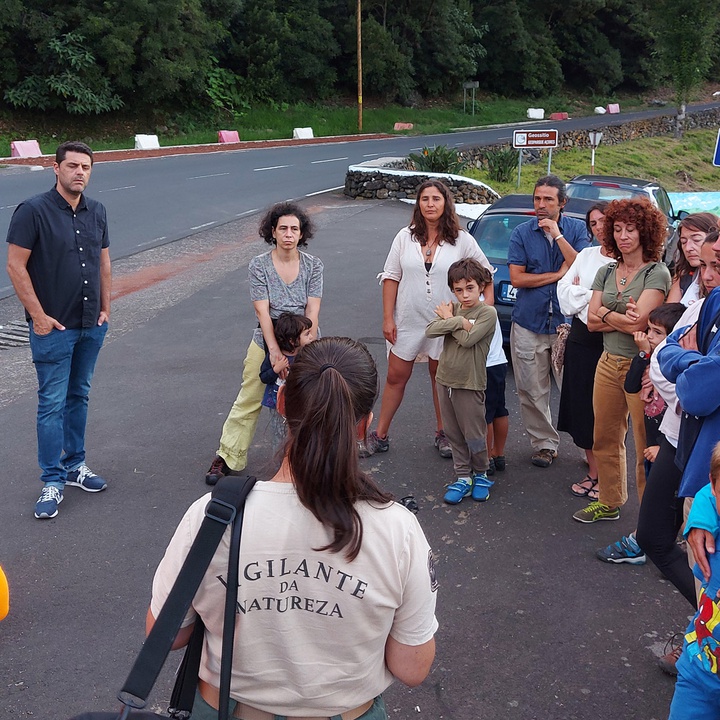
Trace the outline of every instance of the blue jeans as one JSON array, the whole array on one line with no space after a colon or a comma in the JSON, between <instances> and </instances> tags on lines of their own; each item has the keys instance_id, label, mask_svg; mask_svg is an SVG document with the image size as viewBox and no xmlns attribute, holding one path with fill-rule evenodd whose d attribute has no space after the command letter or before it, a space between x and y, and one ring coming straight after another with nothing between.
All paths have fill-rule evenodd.
<instances>
[{"instance_id":1,"label":"blue jeans","mask_svg":"<svg viewBox=\"0 0 720 720\"><path fill-rule=\"evenodd\" d=\"M720 683L718 676L704 670L699 662L688 657L686 643L677 665L679 673L676 683L670 710L669 720L720 720Z\"/></svg>"},{"instance_id":2,"label":"blue jeans","mask_svg":"<svg viewBox=\"0 0 720 720\"><path fill-rule=\"evenodd\" d=\"M38 379L38 407L37 418L38 462L42 471L41 480L59 487L64 485L68 471L74 470L85 462L85 448L84 444L89 392L96 361L108 328L107 323L89 328L59 330L53 329L48 335L36 335L30 322L30 345Z\"/></svg>"},{"instance_id":3,"label":"blue jeans","mask_svg":"<svg viewBox=\"0 0 720 720\"><path fill-rule=\"evenodd\" d=\"M217 720L218 715L218 711L212 708L202 697L199 692L196 692L195 699L192 711L192 720ZM375 699L373 704L370 709L358 718L358 720L388 720L383 697L379 694ZM237 703L230 699L229 710L230 717L232 717ZM286 716L275 715L276 720L286 720ZM335 716L330 719L339 718L339 716Z\"/></svg>"}]
</instances>

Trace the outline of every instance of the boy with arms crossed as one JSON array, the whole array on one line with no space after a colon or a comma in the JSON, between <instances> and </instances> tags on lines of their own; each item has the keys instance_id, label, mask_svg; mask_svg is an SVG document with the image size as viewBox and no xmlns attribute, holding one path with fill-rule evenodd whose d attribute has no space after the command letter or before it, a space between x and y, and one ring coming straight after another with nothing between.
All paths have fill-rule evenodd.
<instances>
[{"instance_id":1,"label":"boy with arms crossed","mask_svg":"<svg viewBox=\"0 0 720 720\"><path fill-rule=\"evenodd\" d=\"M426 332L427 337L444 337L443 350L439 360L436 380L441 414L446 435L451 444L456 481L449 485L443 500L449 504L457 504L470 493L475 501L486 501L489 497L489 489L494 483L486 477L489 463L486 437L485 396L487 381L486 363L491 341L496 327L497 314L494 308L483 303L480 298L486 285L493 281L490 272L473 259L463 259L451 265L448 272L448 283L458 303L442 303L436 307L437 318L428 325Z\"/></svg>"}]
</instances>

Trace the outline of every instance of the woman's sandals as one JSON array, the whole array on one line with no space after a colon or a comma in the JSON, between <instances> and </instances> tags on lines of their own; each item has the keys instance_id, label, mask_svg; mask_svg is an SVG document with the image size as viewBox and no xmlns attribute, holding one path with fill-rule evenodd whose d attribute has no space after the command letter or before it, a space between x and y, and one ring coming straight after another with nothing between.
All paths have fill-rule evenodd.
<instances>
[{"instance_id":1,"label":"woman's sandals","mask_svg":"<svg viewBox=\"0 0 720 720\"><path fill-rule=\"evenodd\" d=\"M578 483L574 483L570 488L573 495L577 497L586 497L592 501L598 500L599 496L599 492L597 488L598 483L598 479L586 475L584 479Z\"/></svg>"}]
</instances>

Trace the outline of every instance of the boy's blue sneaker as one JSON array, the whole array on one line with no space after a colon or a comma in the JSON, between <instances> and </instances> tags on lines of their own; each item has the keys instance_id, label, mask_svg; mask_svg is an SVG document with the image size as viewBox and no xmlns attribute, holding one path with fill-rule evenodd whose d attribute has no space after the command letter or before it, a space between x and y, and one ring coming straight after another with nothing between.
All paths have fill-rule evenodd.
<instances>
[{"instance_id":1,"label":"boy's blue sneaker","mask_svg":"<svg viewBox=\"0 0 720 720\"><path fill-rule=\"evenodd\" d=\"M444 497L444 502L450 504L454 505L459 503L472 492L472 486L469 478L458 478L455 482L449 485Z\"/></svg>"},{"instance_id":2,"label":"boy's blue sneaker","mask_svg":"<svg viewBox=\"0 0 720 720\"><path fill-rule=\"evenodd\" d=\"M605 562L617 564L624 563L639 565L646 563L646 555L639 546L633 532L628 536L624 536L618 541L602 549L598 550L596 554L597 558Z\"/></svg>"},{"instance_id":3,"label":"boy's blue sneaker","mask_svg":"<svg viewBox=\"0 0 720 720\"><path fill-rule=\"evenodd\" d=\"M478 473L473 478L472 499L480 502L484 502L488 500L490 495L490 488L494 485L494 481L489 479L486 473Z\"/></svg>"},{"instance_id":4,"label":"boy's blue sneaker","mask_svg":"<svg viewBox=\"0 0 720 720\"><path fill-rule=\"evenodd\" d=\"M87 492L99 492L106 489L107 485L106 481L92 471L84 463L74 470L67 473L66 482L66 486L72 486L79 487Z\"/></svg>"},{"instance_id":5,"label":"boy's blue sneaker","mask_svg":"<svg viewBox=\"0 0 720 720\"><path fill-rule=\"evenodd\" d=\"M58 507L63 499L63 493L61 489L54 485L49 484L44 486L40 496L35 506L34 515L36 519L49 519L58 515Z\"/></svg>"}]
</instances>

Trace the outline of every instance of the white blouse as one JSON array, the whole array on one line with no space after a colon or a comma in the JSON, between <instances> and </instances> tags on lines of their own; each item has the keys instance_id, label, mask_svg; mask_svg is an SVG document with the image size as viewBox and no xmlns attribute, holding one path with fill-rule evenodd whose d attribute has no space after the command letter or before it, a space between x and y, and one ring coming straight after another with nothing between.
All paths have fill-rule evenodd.
<instances>
[{"instance_id":1,"label":"white blouse","mask_svg":"<svg viewBox=\"0 0 720 720\"><path fill-rule=\"evenodd\" d=\"M578 316L581 321L587 325L589 304L593 293L591 288L598 270L613 261L613 259L602 255L600 246L591 246L580 251L567 272L557 283L557 294L561 311L565 316ZM579 277L580 281L578 285L573 284L574 277Z\"/></svg>"},{"instance_id":2,"label":"white blouse","mask_svg":"<svg viewBox=\"0 0 720 720\"><path fill-rule=\"evenodd\" d=\"M437 246L430 270L425 269L425 249L414 239L409 227L405 227L395 236L382 273L378 277L381 283L389 279L399 283L394 315L397 331L397 343L388 346L398 358L408 361L425 361L439 358L444 338L425 338L425 330L428 324L436 318L435 307L443 302L450 302L455 299L448 285L448 269L456 261L472 257L494 274L494 269L472 235L461 229L454 245L443 242Z\"/></svg>"}]
</instances>

